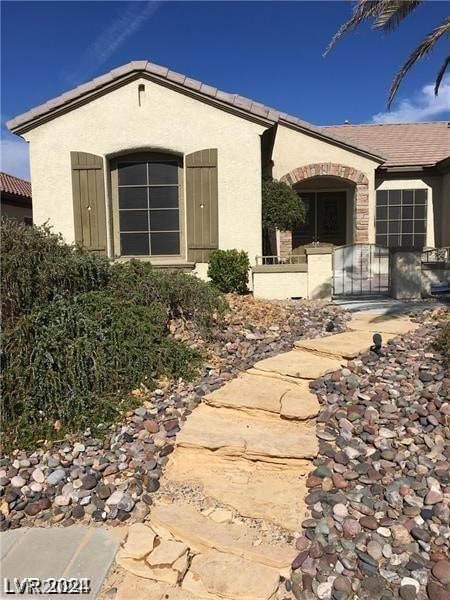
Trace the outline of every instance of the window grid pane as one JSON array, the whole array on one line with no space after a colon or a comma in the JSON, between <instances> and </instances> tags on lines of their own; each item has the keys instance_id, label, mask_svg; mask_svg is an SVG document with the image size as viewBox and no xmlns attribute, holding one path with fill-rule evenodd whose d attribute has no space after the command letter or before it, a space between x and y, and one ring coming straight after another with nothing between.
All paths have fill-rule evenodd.
<instances>
[{"instance_id":1,"label":"window grid pane","mask_svg":"<svg viewBox=\"0 0 450 600\"><path fill-rule=\"evenodd\" d=\"M179 199L178 166L177 161L129 161L119 164L118 169L119 204L119 223L121 246L121 254L126 255L178 255L180 250Z\"/></svg>"},{"instance_id":2,"label":"window grid pane","mask_svg":"<svg viewBox=\"0 0 450 600\"><path fill-rule=\"evenodd\" d=\"M393 247L423 247L426 239L427 201L427 190L420 189L418 190L389 190L377 191L376 216L376 240L377 244Z\"/></svg>"}]
</instances>

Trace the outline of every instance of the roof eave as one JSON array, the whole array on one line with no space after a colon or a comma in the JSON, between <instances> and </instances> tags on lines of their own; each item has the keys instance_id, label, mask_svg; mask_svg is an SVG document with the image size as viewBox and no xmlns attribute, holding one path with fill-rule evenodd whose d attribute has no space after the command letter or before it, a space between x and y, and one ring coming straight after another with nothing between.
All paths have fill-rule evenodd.
<instances>
[{"instance_id":1,"label":"roof eave","mask_svg":"<svg viewBox=\"0 0 450 600\"><path fill-rule=\"evenodd\" d=\"M5 123L12 133L20 135L43 124L92 100L139 78L143 78L154 82L217 107L228 112L269 127L274 123L273 110L261 104L234 94L227 94L217 89L159 66L149 63L145 69L140 66L144 61L137 61L138 67L127 69L128 65L121 67L78 87L16 117Z\"/></svg>"},{"instance_id":2,"label":"roof eave","mask_svg":"<svg viewBox=\"0 0 450 600\"><path fill-rule=\"evenodd\" d=\"M369 158L372 160L381 164L385 161L385 157L383 157L372 150L365 147L349 143L348 141L338 137L324 134L324 133L312 126L299 120L295 121L294 119L290 120L281 117L278 122L285 126L301 131L301 132L326 142L333 144L349 151Z\"/></svg>"}]
</instances>

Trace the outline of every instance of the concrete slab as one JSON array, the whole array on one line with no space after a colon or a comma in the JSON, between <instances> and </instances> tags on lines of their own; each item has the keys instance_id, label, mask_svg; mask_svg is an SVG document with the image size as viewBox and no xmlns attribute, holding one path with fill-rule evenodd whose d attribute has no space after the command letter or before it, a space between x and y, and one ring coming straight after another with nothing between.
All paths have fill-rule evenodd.
<instances>
[{"instance_id":1,"label":"concrete slab","mask_svg":"<svg viewBox=\"0 0 450 600\"><path fill-rule=\"evenodd\" d=\"M87 599L95 599L111 565L120 542L120 538L108 531L84 527L68 527L66 528L34 528L19 530L19 532L7 532L0 534L0 544L4 555L0 567L3 586L17 578L21 580L34 577L41 580L77 577L90 579L90 592L82 595ZM43 598L51 597L56 600L65 598L66 594L43 594ZM21 598L34 597L36 595L24 593Z\"/></svg>"},{"instance_id":2,"label":"concrete slab","mask_svg":"<svg viewBox=\"0 0 450 600\"><path fill-rule=\"evenodd\" d=\"M15 544L19 543L22 537L27 534L30 530L25 528L21 528L15 530L7 531L0 534L0 559L2 560L8 554Z\"/></svg>"},{"instance_id":3,"label":"concrete slab","mask_svg":"<svg viewBox=\"0 0 450 600\"><path fill-rule=\"evenodd\" d=\"M91 583L91 594L92 598L96 598L103 582L106 577L115 557L121 539L113 532L98 528L99 529L89 529L88 533L83 539L72 559L63 572L63 577L70 578L88 578Z\"/></svg>"},{"instance_id":4,"label":"concrete slab","mask_svg":"<svg viewBox=\"0 0 450 600\"><path fill-rule=\"evenodd\" d=\"M251 414L258 413L270 414L288 419L301 420L307 420L316 417L320 408L316 395L311 392L308 382L301 381L297 382L289 382L274 378L258 375L251 375L244 373L204 398L205 402L210 406L230 408Z\"/></svg>"},{"instance_id":5,"label":"concrete slab","mask_svg":"<svg viewBox=\"0 0 450 600\"><path fill-rule=\"evenodd\" d=\"M423 302L408 302L396 300L388 297L367 297L365 298L355 298L351 299L347 298L340 299L338 298L334 299L334 303L351 312L371 311L376 310L385 314L408 314L414 311L421 311L439 307L449 307L449 302L444 299L432 301L428 300Z\"/></svg>"},{"instance_id":6,"label":"concrete slab","mask_svg":"<svg viewBox=\"0 0 450 600\"><path fill-rule=\"evenodd\" d=\"M318 444L314 426L309 427L303 423L299 423L277 419L272 416L250 416L231 409L211 407L204 404L199 406L187 420L177 438L177 447L204 448L214 451L217 455L228 456L239 456L251 460L263 460L269 462L284 463L293 459L312 459L316 457L318 452Z\"/></svg>"},{"instance_id":7,"label":"concrete slab","mask_svg":"<svg viewBox=\"0 0 450 600\"><path fill-rule=\"evenodd\" d=\"M368 351L373 342L371 333L363 329L358 331L349 331L324 338L320 338L295 342L295 347L307 350L321 356L338 357L349 359L354 358L360 354ZM394 338L395 334L384 333L383 337L384 341Z\"/></svg>"},{"instance_id":8,"label":"concrete slab","mask_svg":"<svg viewBox=\"0 0 450 600\"><path fill-rule=\"evenodd\" d=\"M335 358L319 356L305 350L297 349L260 361L254 365L254 369L259 371L270 372L284 376L305 379L316 379L326 374L342 368L342 360Z\"/></svg>"}]
</instances>

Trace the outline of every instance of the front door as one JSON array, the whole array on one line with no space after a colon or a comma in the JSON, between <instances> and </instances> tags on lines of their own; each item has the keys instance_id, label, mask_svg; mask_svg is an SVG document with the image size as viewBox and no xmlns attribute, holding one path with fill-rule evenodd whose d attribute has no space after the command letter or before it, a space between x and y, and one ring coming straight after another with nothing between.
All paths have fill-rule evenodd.
<instances>
[{"instance_id":1,"label":"front door","mask_svg":"<svg viewBox=\"0 0 450 600\"><path fill-rule=\"evenodd\" d=\"M346 244L346 191L334 191L330 192L324 191L322 192L303 192L299 194L305 204L306 212L306 218L305 223L293 231L292 242L294 252L304 245L315 243L324 244L332 244L338 246Z\"/></svg>"}]
</instances>

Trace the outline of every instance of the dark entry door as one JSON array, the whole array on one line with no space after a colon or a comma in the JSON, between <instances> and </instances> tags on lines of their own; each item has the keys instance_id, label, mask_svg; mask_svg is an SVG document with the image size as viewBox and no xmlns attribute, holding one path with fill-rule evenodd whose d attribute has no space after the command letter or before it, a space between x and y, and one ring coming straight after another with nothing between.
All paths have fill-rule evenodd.
<instances>
[{"instance_id":1,"label":"dark entry door","mask_svg":"<svg viewBox=\"0 0 450 600\"><path fill-rule=\"evenodd\" d=\"M299 193L305 205L306 211L306 219L305 223L293 231L293 252L302 246L313 243L332 244L339 246L346 243L346 191L325 192L303 192Z\"/></svg>"}]
</instances>

